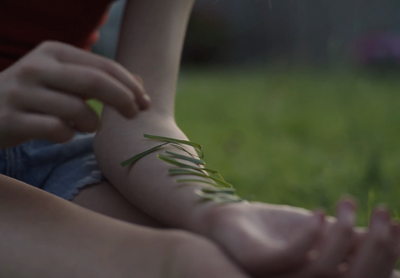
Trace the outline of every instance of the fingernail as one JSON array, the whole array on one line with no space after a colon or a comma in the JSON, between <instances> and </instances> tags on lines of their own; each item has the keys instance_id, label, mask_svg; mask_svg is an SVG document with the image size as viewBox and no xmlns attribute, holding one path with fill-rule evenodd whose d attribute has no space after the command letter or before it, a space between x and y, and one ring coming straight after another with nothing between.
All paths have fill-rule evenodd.
<instances>
[{"instance_id":1,"label":"fingernail","mask_svg":"<svg viewBox=\"0 0 400 278\"><path fill-rule=\"evenodd\" d=\"M348 200L343 200L339 203L337 211L337 217L342 220L346 221L346 223L353 225L355 221L355 205L352 201L347 199Z\"/></svg>"},{"instance_id":2,"label":"fingernail","mask_svg":"<svg viewBox=\"0 0 400 278\"><path fill-rule=\"evenodd\" d=\"M348 199L347 199L340 201L339 207L347 212L350 212L355 210L355 206L354 202Z\"/></svg>"},{"instance_id":3,"label":"fingernail","mask_svg":"<svg viewBox=\"0 0 400 278\"><path fill-rule=\"evenodd\" d=\"M383 210L378 210L378 214L377 217L382 221L386 223L388 223L389 222L391 217L389 211L385 209L381 209Z\"/></svg>"},{"instance_id":4,"label":"fingernail","mask_svg":"<svg viewBox=\"0 0 400 278\"><path fill-rule=\"evenodd\" d=\"M148 94L144 94L143 96L146 101L150 104L151 103L151 99L149 95Z\"/></svg>"},{"instance_id":5,"label":"fingernail","mask_svg":"<svg viewBox=\"0 0 400 278\"><path fill-rule=\"evenodd\" d=\"M388 224L390 220L390 215L388 211L384 209L379 209L374 212L371 223L372 227L380 227Z\"/></svg>"},{"instance_id":6,"label":"fingernail","mask_svg":"<svg viewBox=\"0 0 400 278\"><path fill-rule=\"evenodd\" d=\"M151 106L151 99L147 94L143 94L142 97L143 97L143 101L141 101L139 106L141 111L146 110Z\"/></svg>"}]
</instances>

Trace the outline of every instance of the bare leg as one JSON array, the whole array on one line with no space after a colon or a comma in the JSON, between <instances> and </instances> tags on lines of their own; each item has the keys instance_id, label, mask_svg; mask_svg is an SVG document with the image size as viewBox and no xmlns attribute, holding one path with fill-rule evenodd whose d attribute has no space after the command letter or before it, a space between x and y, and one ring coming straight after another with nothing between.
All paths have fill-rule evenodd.
<instances>
[{"instance_id":1,"label":"bare leg","mask_svg":"<svg viewBox=\"0 0 400 278\"><path fill-rule=\"evenodd\" d=\"M107 181L104 181L98 184L88 186L81 190L79 194L72 200L72 202L86 208L105 215L139 225L150 227L162 228L164 226L138 209L121 195L122 194L111 184Z\"/></svg>"},{"instance_id":2,"label":"bare leg","mask_svg":"<svg viewBox=\"0 0 400 278\"><path fill-rule=\"evenodd\" d=\"M167 258L173 258L170 240L174 232L160 231L153 229L141 227L107 217L81 207L14 179L0 175L0 277L26 278L49 278L94 277L98 278L121 277L162 277L169 270L165 268L172 262Z\"/></svg>"}]
</instances>

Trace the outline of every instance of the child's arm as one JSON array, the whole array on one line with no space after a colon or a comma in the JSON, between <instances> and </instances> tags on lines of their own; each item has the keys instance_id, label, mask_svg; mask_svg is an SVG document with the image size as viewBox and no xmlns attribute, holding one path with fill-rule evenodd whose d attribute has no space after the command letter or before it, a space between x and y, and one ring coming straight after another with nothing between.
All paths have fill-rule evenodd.
<instances>
[{"instance_id":1,"label":"child's arm","mask_svg":"<svg viewBox=\"0 0 400 278\"><path fill-rule=\"evenodd\" d=\"M187 139L182 131L176 126L174 116L174 105L175 89L178 73L182 46L187 23L194 0L171 0L139 1L135 0L127 3L117 55L117 61L133 73L141 76L144 80L146 90L152 99L152 105L148 111L139 114L136 121L125 121L115 113L109 107L105 106L102 118L102 128L97 134L94 147L96 155L103 172L112 183L128 198L141 209L157 219L171 226L179 227L194 230L187 222L195 218L193 214L195 209L208 206L193 206L197 198L193 192L193 186L177 189L173 178L168 178L165 172L169 166L159 160L153 154L143 159L133 169L120 167L120 162L136 154L154 146L154 142L149 142L143 138L143 133L162 135L178 138ZM126 185L128 180L136 180L135 184ZM161 203L157 200L166 199ZM184 209L186 206L191 209ZM169 208L170 212L164 209Z\"/></svg>"},{"instance_id":2,"label":"child's arm","mask_svg":"<svg viewBox=\"0 0 400 278\"><path fill-rule=\"evenodd\" d=\"M142 138L144 133L186 139L184 133L177 127L174 117L174 96L182 46L188 19L194 0L134 0L127 4L117 56L117 60L131 72L140 75L144 79L146 90L153 100L151 108L132 120L125 120L112 110L105 106L102 121L102 128L97 134L94 146L99 165L106 177L136 206L154 218L172 227L183 228L206 236L215 240L246 268L255 275L262 275L284 270L288 267L297 265L305 261L307 253L313 246L316 235L320 234L321 222L309 212L293 209L244 203L220 206L210 202L201 202L200 198L193 193L194 189L200 188L200 184L190 183L177 185L174 178L167 175L170 165L156 158L154 153L143 158L132 167L122 168L119 163L158 144ZM341 237L341 230L335 234L344 250L349 243L346 236ZM344 234L351 230L351 223L347 221ZM297 234L297 241L292 238L294 230Z\"/></svg>"}]
</instances>

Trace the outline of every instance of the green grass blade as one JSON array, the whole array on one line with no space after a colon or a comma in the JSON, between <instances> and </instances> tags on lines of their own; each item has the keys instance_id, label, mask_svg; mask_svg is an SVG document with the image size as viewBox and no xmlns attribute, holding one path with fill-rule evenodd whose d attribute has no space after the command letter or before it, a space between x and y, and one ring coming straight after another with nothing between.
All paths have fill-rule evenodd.
<instances>
[{"instance_id":1,"label":"green grass blade","mask_svg":"<svg viewBox=\"0 0 400 278\"><path fill-rule=\"evenodd\" d=\"M160 154L157 157L162 160L173 165L183 168L187 168L192 169L198 171L202 171L203 169L197 166L194 166L182 163L178 161L171 157Z\"/></svg>"},{"instance_id":2,"label":"green grass blade","mask_svg":"<svg viewBox=\"0 0 400 278\"><path fill-rule=\"evenodd\" d=\"M185 152L193 158L197 157L198 158L200 157L197 155L192 154L192 153L187 150L182 146L180 144L172 143L170 145L176 148Z\"/></svg>"},{"instance_id":3,"label":"green grass blade","mask_svg":"<svg viewBox=\"0 0 400 278\"><path fill-rule=\"evenodd\" d=\"M168 142L163 144L162 144L152 148L146 151L132 157L127 160L123 161L121 164L122 167L125 167L135 162L145 156L157 150L163 146L169 144Z\"/></svg>"},{"instance_id":4,"label":"green grass blade","mask_svg":"<svg viewBox=\"0 0 400 278\"><path fill-rule=\"evenodd\" d=\"M204 171L214 174L219 173L216 170L208 168L203 168L182 163L171 157L160 154L157 157L162 160L166 162L182 168L187 168L199 171Z\"/></svg>"},{"instance_id":5,"label":"green grass blade","mask_svg":"<svg viewBox=\"0 0 400 278\"><path fill-rule=\"evenodd\" d=\"M170 169L169 172L172 175L193 175L211 179L212 180L223 186L230 188L232 188L234 187L230 184L220 179L210 176L200 173L199 172L187 169Z\"/></svg>"},{"instance_id":6,"label":"green grass blade","mask_svg":"<svg viewBox=\"0 0 400 278\"><path fill-rule=\"evenodd\" d=\"M201 152L200 158L203 158L204 156L203 150L201 145L200 144L189 141L176 139L174 138L165 137L152 135L144 134L145 139L146 138L165 141L172 143L182 144L191 146L195 148L200 154Z\"/></svg>"},{"instance_id":7,"label":"green grass blade","mask_svg":"<svg viewBox=\"0 0 400 278\"><path fill-rule=\"evenodd\" d=\"M187 153L189 156L184 155L169 151L164 152L168 155L158 154L157 158L181 168L179 169L169 169L170 175L191 175L204 178L204 180L200 179L177 179L176 183L185 182L198 182L213 186L212 188L208 187L201 190L196 190L195 193L203 198L219 203L241 202L243 200L235 194L235 190L231 184L227 183L219 173L218 171L204 166L207 165L203 160L195 158L195 156L181 145L193 146L198 154L198 158L202 158L204 155L201 145L190 141L180 140L172 138L152 135L144 134L145 139L146 138L164 141L164 143L134 156L122 162L120 166L125 167L137 161L147 155L155 151L168 144ZM197 166L187 164L178 160L182 160L196 164ZM210 177L207 173L212 174Z\"/></svg>"},{"instance_id":8,"label":"green grass blade","mask_svg":"<svg viewBox=\"0 0 400 278\"><path fill-rule=\"evenodd\" d=\"M208 200L211 200L218 203L226 203L239 202L244 201L239 197L234 195L223 193L219 193L211 194L205 193L200 190L195 190L195 193L199 196Z\"/></svg>"},{"instance_id":9,"label":"green grass blade","mask_svg":"<svg viewBox=\"0 0 400 278\"><path fill-rule=\"evenodd\" d=\"M194 179L177 179L176 181L177 183L186 182L196 182L203 183L214 186L220 186L212 182L206 180Z\"/></svg>"},{"instance_id":10,"label":"green grass blade","mask_svg":"<svg viewBox=\"0 0 400 278\"><path fill-rule=\"evenodd\" d=\"M184 155L178 154L170 151L166 151L166 153L174 157L191 162L195 163L199 165L204 165L206 164L203 160L192 158L194 157L189 157Z\"/></svg>"},{"instance_id":11,"label":"green grass blade","mask_svg":"<svg viewBox=\"0 0 400 278\"><path fill-rule=\"evenodd\" d=\"M203 188L202 191L203 192L208 194L221 193L231 194L235 194L236 190L233 188Z\"/></svg>"},{"instance_id":12,"label":"green grass blade","mask_svg":"<svg viewBox=\"0 0 400 278\"><path fill-rule=\"evenodd\" d=\"M218 175L218 176L221 180L225 182L225 180L219 172L217 172L216 175Z\"/></svg>"},{"instance_id":13,"label":"green grass blade","mask_svg":"<svg viewBox=\"0 0 400 278\"><path fill-rule=\"evenodd\" d=\"M209 168L204 167L206 168L201 168L202 170L212 174L218 174L220 173L216 170Z\"/></svg>"}]
</instances>

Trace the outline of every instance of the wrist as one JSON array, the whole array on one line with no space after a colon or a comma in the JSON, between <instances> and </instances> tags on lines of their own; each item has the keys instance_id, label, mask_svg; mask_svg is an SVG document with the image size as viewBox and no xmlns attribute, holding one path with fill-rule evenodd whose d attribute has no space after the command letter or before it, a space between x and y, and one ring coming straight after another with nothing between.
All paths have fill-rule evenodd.
<instances>
[{"instance_id":1,"label":"wrist","mask_svg":"<svg viewBox=\"0 0 400 278\"><path fill-rule=\"evenodd\" d=\"M199 224L194 232L195 232L211 239L215 239L218 232L224 228L228 222L236 221L241 219L247 209L250 205L250 203L245 201L237 203L230 203L222 204L216 203L209 201L204 209L198 213L198 222Z\"/></svg>"}]
</instances>

